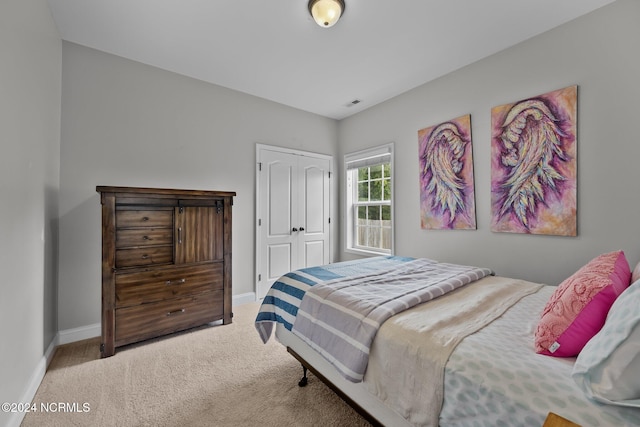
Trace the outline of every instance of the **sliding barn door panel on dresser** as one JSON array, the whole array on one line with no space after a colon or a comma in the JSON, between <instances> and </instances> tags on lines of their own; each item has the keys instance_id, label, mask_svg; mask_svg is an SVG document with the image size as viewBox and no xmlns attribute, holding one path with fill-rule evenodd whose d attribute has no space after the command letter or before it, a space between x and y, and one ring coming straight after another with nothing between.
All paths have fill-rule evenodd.
<instances>
[{"instance_id":1,"label":"sliding barn door panel on dresser","mask_svg":"<svg viewBox=\"0 0 640 427\"><path fill-rule=\"evenodd\" d=\"M102 214L102 335L101 353L104 358L113 355L118 347L220 320L226 325L232 320L231 237L233 192L97 186L97 191L101 194Z\"/></svg>"}]
</instances>

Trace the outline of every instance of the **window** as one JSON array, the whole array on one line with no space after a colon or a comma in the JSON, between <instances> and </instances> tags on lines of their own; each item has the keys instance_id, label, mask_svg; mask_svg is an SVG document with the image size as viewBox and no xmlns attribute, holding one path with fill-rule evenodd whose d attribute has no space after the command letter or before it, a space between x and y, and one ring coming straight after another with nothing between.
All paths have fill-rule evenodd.
<instances>
[{"instance_id":1,"label":"window","mask_svg":"<svg viewBox=\"0 0 640 427\"><path fill-rule=\"evenodd\" d=\"M378 254L393 254L393 206L392 202L393 164L393 144L388 144L380 147L345 155L346 199L346 250L350 252Z\"/></svg>"}]
</instances>

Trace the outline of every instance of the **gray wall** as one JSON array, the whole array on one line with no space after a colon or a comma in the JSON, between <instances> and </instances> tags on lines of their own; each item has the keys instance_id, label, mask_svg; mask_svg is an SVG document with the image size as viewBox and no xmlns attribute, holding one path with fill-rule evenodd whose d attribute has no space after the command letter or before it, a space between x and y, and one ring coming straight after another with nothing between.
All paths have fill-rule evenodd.
<instances>
[{"instance_id":1,"label":"gray wall","mask_svg":"<svg viewBox=\"0 0 640 427\"><path fill-rule=\"evenodd\" d=\"M45 0L26 1L20 0L0 1L0 141L2 152L0 159L0 269L2 276L0 292L0 402L21 402L26 396L29 383L37 385L46 365L44 356L57 331L56 299L59 171L61 74L61 42ZM16 421L16 414L0 412L0 426Z\"/></svg>"},{"instance_id":2,"label":"gray wall","mask_svg":"<svg viewBox=\"0 0 640 427\"><path fill-rule=\"evenodd\" d=\"M637 51L640 40L640 2L633 0L619 0L592 13L450 74L340 122L339 127L339 155L366 147L394 141L396 145L395 192L395 244L397 255L424 256L444 261L481 265L493 268L498 274L551 284L558 283L599 253L620 249L625 250L632 268L640 259L640 202L636 186L640 183L640 169L636 163L640 156L640 138L636 127L640 113L640 56ZM578 84L578 237L566 237L497 233L490 232L490 108ZM471 113L476 193L477 231L421 230L419 212L418 129ZM343 258L354 257L343 252Z\"/></svg>"},{"instance_id":3,"label":"gray wall","mask_svg":"<svg viewBox=\"0 0 640 427\"><path fill-rule=\"evenodd\" d=\"M238 192L234 209L234 294L253 292L254 280L255 143L261 143L327 154L341 154L392 141L396 142L396 246L398 254L431 257L447 261L492 266L499 274L556 284L598 253L623 248L634 265L639 259L640 203L635 197L640 174L633 160L640 158L640 145L634 125L638 115L640 60L636 50L640 37L640 1L620 0L591 14L409 92L338 123L334 121L59 40L45 0L0 2L0 134L3 154L0 158L0 238L0 270L4 273L0 291L0 336L5 344L0 352L0 401L19 402L37 387L47 351L57 332L100 322L100 207L95 185L128 185L229 190ZM579 86L578 139L578 238L493 233L489 230L490 212L489 128L491 107L575 84ZM478 231L428 231L420 230L417 146L417 130L465 114L472 114ZM0 413L0 426L16 420Z\"/></svg>"},{"instance_id":4,"label":"gray wall","mask_svg":"<svg viewBox=\"0 0 640 427\"><path fill-rule=\"evenodd\" d=\"M336 121L193 79L70 43L63 42L63 72L60 213L59 329L64 330L100 323L101 285L101 226L99 197L95 190L96 185L134 186L237 191L233 209L233 294L237 295L254 292L255 157L256 142L331 155L335 154L337 137Z\"/></svg>"}]
</instances>

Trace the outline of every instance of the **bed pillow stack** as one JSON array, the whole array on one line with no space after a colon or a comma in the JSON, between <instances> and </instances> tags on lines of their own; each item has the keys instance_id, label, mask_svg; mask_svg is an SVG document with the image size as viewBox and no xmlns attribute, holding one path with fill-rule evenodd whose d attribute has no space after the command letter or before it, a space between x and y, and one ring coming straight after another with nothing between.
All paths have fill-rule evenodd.
<instances>
[{"instance_id":1,"label":"bed pillow stack","mask_svg":"<svg viewBox=\"0 0 640 427\"><path fill-rule=\"evenodd\" d=\"M640 277L614 302L602 330L588 342L576 360L572 375L577 384L590 398L603 403L640 408L640 311L638 307L640 303Z\"/></svg>"},{"instance_id":2,"label":"bed pillow stack","mask_svg":"<svg viewBox=\"0 0 640 427\"><path fill-rule=\"evenodd\" d=\"M572 357L577 356L589 340L595 336L602 328L613 303L629 286L631 278L630 267L623 251L615 251L596 257L559 285L545 306L535 333L535 349L537 353L559 357Z\"/></svg>"}]
</instances>

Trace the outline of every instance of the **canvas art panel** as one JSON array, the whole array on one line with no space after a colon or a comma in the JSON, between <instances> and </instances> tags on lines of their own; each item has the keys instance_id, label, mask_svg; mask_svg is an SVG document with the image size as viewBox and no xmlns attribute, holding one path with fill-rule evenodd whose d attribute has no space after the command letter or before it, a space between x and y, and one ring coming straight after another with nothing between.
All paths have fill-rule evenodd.
<instances>
[{"instance_id":1,"label":"canvas art panel","mask_svg":"<svg viewBox=\"0 0 640 427\"><path fill-rule=\"evenodd\" d=\"M577 100L577 86L572 86L520 101L495 107L491 111L492 138L491 143L491 177L492 231L503 232L569 236L577 236L576 204L577 174L577 140L576 136Z\"/></svg>"},{"instance_id":2,"label":"canvas art panel","mask_svg":"<svg viewBox=\"0 0 640 427\"><path fill-rule=\"evenodd\" d=\"M422 229L476 229L475 199L471 129L471 115L466 115L418 131L420 171L420 216Z\"/></svg>"}]
</instances>

